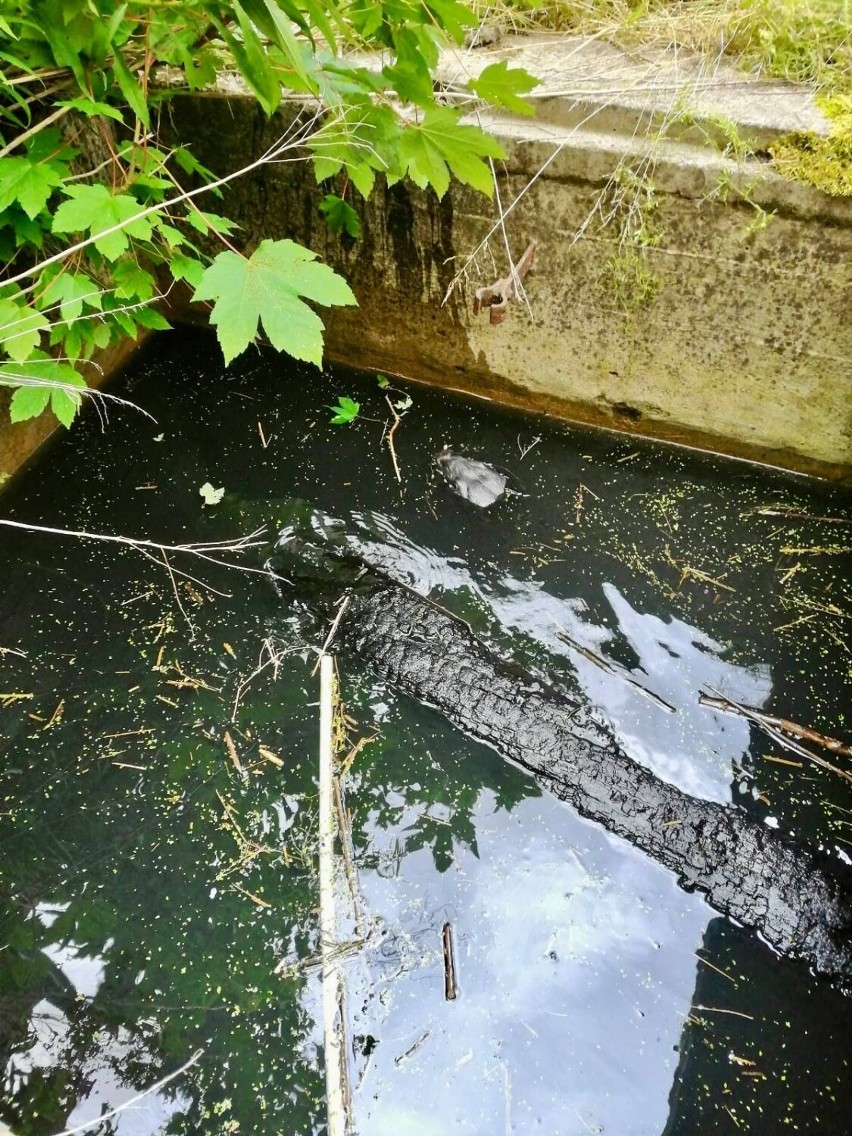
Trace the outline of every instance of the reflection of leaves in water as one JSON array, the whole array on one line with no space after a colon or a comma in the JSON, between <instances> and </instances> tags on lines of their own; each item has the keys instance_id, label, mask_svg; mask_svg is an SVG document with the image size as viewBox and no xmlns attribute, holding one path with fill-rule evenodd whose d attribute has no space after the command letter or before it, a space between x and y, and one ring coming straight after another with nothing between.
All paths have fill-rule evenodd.
<instances>
[{"instance_id":1,"label":"reflection of leaves in water","mask_svg":"<svg viewBox=\"0 0 852 1136\"><path fill-rule=\"evenodd\" d=\"M177 1100L191 1102L187 1115L171 1118L170 1133L197 1133L202 1112L220 1132L239 1119L242 1131L265 1130L266 1117L286 1113L295 1131L311 1131L322 1094L318 1070L301 1054L312 1022L300 1005L301 981L274 974L276 963L288 953L305 958L315 950L314 894L304 855L290 856L289 845L305 848L314 837L300 828L312 822L304 802L316 792L303 753L310 753L313 725L302 689L306 676L300 659L289 660L276 687L262 678L247 691L232 729L250 776L246 785L238 778L222 743L237 679L211 630L211 641L186 646L179 629L168 639L164 661L175 659L222 693L169 685L173 670L152 671L157 652L139 631L159 600L155 592L150 604L140 600L132 644L110 632L115 648L100 689L77 693L76 642L58 663L33 656L27 663L44 698L16 715L17 753L0 771L0 798L9 805L0 827L4 874L0 966L0 1063L31 1049L34 1008L45 999L56 1012L43 1069L22 1080L3 1109L14 1131L51 1132L62 1129L72 1108L89 1093L95 1068L113 1067L115 1081L142 1088L183 1062L196 1047L205 1049L204 1059L176 1084ZM43 948L63 951L96 977L81 998ZM225 799L241 832L262 851L224 875L241 854L221 801ZM44 729L60 689L67 702L63 719ZM257 757L262 743L287 758L281 769ZM264 909L232 888L236 883L271 905ZM228 612L228 637L237 640L240 621ZM69 636L87 650L83 623ZM242 642L258 639L249 619ZM29 708L40 714L42 722L27 718ZM282 816L291 827L278 831ZM282 703L288 707L283 731Z\"/></svg>"},{"instance_id":2,"label":"reflection of leaves in water","mask_svg":"<svg viewBox=\"0 0 852 1136\"><path fill-rule=\"evenodd\" d=\"M454 862L454 845L464 845L478 857L475 817L476 807L484 791L490 791L496 809L509 811L526 798L541 794L535 782L486 747L467 738L444 721L440 715L407 699L397 700L382 689L382 697L392 708L381 724L381 734L355 765L356 789L348 795L356 817L352 836L361 862L375 868L381 859L373 847L375 831L398 833L398 857L427 848L431 850L437 871L445 872ZM377 692L354 681L348 693L351 710L359 720L367 717L366 701Z\"/></svg>"}]
</instances>

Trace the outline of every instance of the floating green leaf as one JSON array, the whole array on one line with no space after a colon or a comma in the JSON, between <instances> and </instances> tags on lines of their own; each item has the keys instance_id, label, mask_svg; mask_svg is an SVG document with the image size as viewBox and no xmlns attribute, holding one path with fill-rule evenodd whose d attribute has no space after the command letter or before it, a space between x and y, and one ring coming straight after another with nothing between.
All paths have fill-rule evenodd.
<instances>
[{"instance_id":1,"label":"floating green leaf","mask_svg":"<svg viewBox=\"0 0 852 1136\"><path fill-rule=\"evenodd\" d=\"M489 103L505 107L520 115L534 115L534 108L522 96L541 84L539 80L521 68L509 68L505 59L488 66L481 72L478 78L470 80L467 88Z\"/></svg>"},{"instance_id":2,"label":"floating green leaf","mask_svg":"<svg viewBox=\"0 0 852 1136\"><path fill-rule=\"evenodd\" d=\"M360 411L360 405L357 401L345 396L339 396L337 404L328 407L333 413L329 423L335 425L350 424L356 419Z\"/></svg>"},{"instance_id":3,"label":"floating green leaf","mask_svg":"<svg viewBox=\"0 0 852 1136\"><path fill-rule=\"evenodd\" d=\"M323 323L304 301L303 297L323 305L353 305L357 302L347 283L329 267L317 262L316 254L289 240L264 240L249 259L232 252L221 252L206 270L195 293L195 300L215 300L211 317L227 364L240 354L256 338L259 322L273 346L299 359L321 365Z\"/></svg>"},{"instance_id":4,"label":"floating green leaf","mask_svg":"<svg viewBox=\"0 0 852 1136\"><path fill-rule=\"evenodd\" d=\"M214 488L210 482L205 482L199 489L199 493L202 497L204 506L214 506L219 504L223 498L225 491L224 487L218 488Z\"/></svg>"}]
</instances>

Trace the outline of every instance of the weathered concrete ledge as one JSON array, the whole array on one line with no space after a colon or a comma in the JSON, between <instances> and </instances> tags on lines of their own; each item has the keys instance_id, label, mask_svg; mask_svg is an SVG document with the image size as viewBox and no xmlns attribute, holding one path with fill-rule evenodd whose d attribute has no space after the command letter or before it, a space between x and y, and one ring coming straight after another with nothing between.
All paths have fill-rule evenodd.
<instances>
[{"instance_id":1,"label":"weathered concrete ledge","mask_svg":"<svg viewBox=\"0 0 852 1136\"><path fill-rule=\"evenodd\" d=\"M637 432L836 478L852 477L852 323L849 318L852 275L852 203L778 176L758 153L772 138L794 129L826 133L829 126L806 91L781 83L763 83L728 69L656 56L636 60L594 41L547 37L506 38L494 50L454 53L442 62L441 80L452 96L464 78L502 56L543 76L536 120L496 114L478 116L502 141L508 158L495 169L505 227L498 225L499 207L458 184L440 201L408 184L378 185L368 203L355 198L363 221L360 240L330 237L317 207L322 195L308 162L268 166L234 183L226 203L249 247L264 237L288 237L309 245L349 278L361 307L334 311L327 320L330 358L423 380L567 418ZM220 174L247 165L281 135L294 112L291 104L268 122L234 82L224 77L216 92L174 99L170 130ZM500 327L472 314L473 290L507 273L506 241L516 260L533 237L540 243L535 271L527 278L528 309L516 304ZM615 294L613 271L636 277L642 296L629 313ZM718 145L734 129L759 155L736 160ZM627 240L625 216L630 208L643 212L644 231L638 243ZM633 171L652 192L643 198L624 171Z\"/></svg>"},{"instance_id":2,"label":"weathered concrete ledge","mask_svg":"<svg viewBox=\"0 0 852 1136\"><path fill-rule=\"evenodd\" d=\"M16 473L23 468L36 451L56 433L64 429L52 413L44 413L36 418L13 424L9 418L10 388L0 388L0 488ZM95 352L92 359L82 365L81 369L89 386L96 389L103 386L123 367L135 350L140 340L146 338L149 333L141 328L139 340L126 339L112 347Z\"/></svg>"}]
</instances>

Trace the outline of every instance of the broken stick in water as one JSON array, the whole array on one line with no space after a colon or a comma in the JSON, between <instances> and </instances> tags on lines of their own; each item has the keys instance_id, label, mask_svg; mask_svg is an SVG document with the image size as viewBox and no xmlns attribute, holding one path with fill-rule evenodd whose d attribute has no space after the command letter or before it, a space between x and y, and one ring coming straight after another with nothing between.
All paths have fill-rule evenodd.
<instances>
[{"instance_id":1,"label":"broken stick in water","mask_svg":"<svg viewBox=\"0 0 852 1136\"><path fill-rule=\"evenodd\" d=\"M343 1003L343 977L337 950L337 934L334 839L337 826L333 786L335 680L333 657L323 653L320 658L319 852L320 926L322 969L325 1072L328 1122L328 1136L345 1136L347 1125L344 1027L341 1011Z\"/></svg>"},{"instance_id":2,"label":"broken stick in water","mask_svg":"<svg viewBox=\"0 0 852 1136\"><path fill-rule=\"evenodd\" d=\"M701 692L699 696L699 704L728 713L736 714L753 722L773 739L793 752L805 757L817 765L852 782L852 774L830 763L792 740L808 741L835 754L848 758L852 757L852 747L844 743L787 719L768 715L720 695L714 697Z\"/></svg>"},{"instance_id":3,"label":"broken stick in water","mask_svg":"<svg viewBox=\"0 0 852 1136\"><path fill-rule=\"evenodd\" d=\"M442 936L445 983L445 1000L456 1000L458 992L456 982L453 943L451 923L447 922L443 925Z\"/></svg>"}]
</instances>

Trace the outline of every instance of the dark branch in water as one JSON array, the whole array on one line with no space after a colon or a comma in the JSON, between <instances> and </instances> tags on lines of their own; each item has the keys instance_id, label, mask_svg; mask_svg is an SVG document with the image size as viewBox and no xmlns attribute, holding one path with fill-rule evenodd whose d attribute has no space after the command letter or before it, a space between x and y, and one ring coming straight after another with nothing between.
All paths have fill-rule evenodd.
<instances>
[{"instance_id":1,"label":"dark branch in water","mask_svg":"<svg viewBox=\"0 0 852 1136\"><path fill-rule=\"evenodd\" d=\"M661 780L607 738L596 742L581 735L572 715L578 708L519 667L496 658L463 623L404 587L362 566L336 635L394 685L442 712L452 723L531 772L540 783L583 815L638 847L677 876L685 890L699 890L717 911L756 931L777 953L803 959L818 972L836 979L852 980L852 877L837 857L770 828L735 806L698 799ZM340 586L318 577L315 564L307 572L315 578L312 605L332 616ZM345 562L351 577L356 560Z\"/></svg>"}]
</instances>

